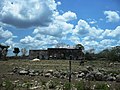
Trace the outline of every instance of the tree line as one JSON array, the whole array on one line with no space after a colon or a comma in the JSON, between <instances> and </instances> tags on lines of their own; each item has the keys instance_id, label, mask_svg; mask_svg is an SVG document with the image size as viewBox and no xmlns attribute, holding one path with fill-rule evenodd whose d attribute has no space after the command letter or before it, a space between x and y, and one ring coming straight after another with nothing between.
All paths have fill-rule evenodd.
<instances>
[{"instance_id":1,"label":"tree line","mask_svg":"<svg viewBox=\"0 0 120 90\"><path fill-rule=\"evenodd\" d=\"M7 55L9 46L7 46L0 44L0 59L6 60ZM27 52L26 48L22 48L20 52L20 49L17 47L15 47L13 51L14 55L15 53L16 58L21 51L22 55L22 56L26 56Z\"/></svg>"},{"instance_id":2,"label":"tree line","mask_svg":"<svg viewBox=\"0 0 120 90\"><path fill-rule=\"evenodd\" d=\"M101 60L114 61L120 61L120 46L114 46L116 47L108 48L107 48L96 54L93 49L93 51L87 51L85 54L86 61L87 60Z\"/></svg>"},{"instance_id":3,"label":"tree line","mask_svg":"<svg viewBox=\"0 0 120 90\"><path fill-rule=\"evenodd\" d=\"M94 51L95 51L95 49L91 49L88 51L84 52L84 56L86 60L105 60L116 61L120 61L120 46L116 46L114 47L105 49L100 52L96 54ZM0 60L1 58L5 59L6 58L9 46L5 46L0 44ZM27 52L26 48L22 48L21 50L17 47L16 46L13 50L14 55L15 53L16 58L21 51L22 55L22 56L26 56ZM83 51L84 50L84 46L81 44L77 44L76 43L75 48L79 49L80 47ZM59 43L61 44L57 44L56 47L57 48L67 46L68 47L70 46L63 43Z\"/></svg>"}]
</instances>

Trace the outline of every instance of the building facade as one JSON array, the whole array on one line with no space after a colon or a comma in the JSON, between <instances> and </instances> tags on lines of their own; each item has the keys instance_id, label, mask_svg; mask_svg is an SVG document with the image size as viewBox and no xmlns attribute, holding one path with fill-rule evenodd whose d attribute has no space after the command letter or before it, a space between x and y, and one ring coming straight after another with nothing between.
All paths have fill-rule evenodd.
<instances>
[{"instance_id":1,"label":"building facade","mask_svg":"<svg viewBox=\"0 0 120 90\"><path fill-rule=\"evenodd\" d=\"M46 50L29 50L29 59L35 59L33 58L44 59L48 59L48 51Z\"/></svg>"},{"instance_id":2,"label":"building facade","mask_svg":"<svg viewBox=\"0 0 120 90\"><path fill-rule=\"evenodd\" d=\"M65 48L49 48L46 50L30 50L29 53L29 58L32 59L36 58L43 59L68 59L79 60L84 58L84 53L83 53L81 48L77 49Z\"/></svg>"}]
</instances>

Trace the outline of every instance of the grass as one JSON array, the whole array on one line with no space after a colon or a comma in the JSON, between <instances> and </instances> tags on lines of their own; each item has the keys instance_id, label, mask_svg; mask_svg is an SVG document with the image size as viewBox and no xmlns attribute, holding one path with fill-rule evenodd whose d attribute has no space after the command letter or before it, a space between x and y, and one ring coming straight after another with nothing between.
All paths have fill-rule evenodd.
<instances>
[{"instance_id":1,"label":"grass","mask_svg":"<svg viewBox=\"0 0 120 90\"><path fill-rule=\"evenodd\" d=\"M28 60L9 60L7 61L0 61L0 84L1 84L6 81L8 83L6 87L6 88L11 87L9 88L13 88L11 82L13 82L17 80L19 80L20 83L35 81L41 82L44 85L46 82L50 80L50 78L46 78L42 76L36 76L32 77L28 76L22 76L14 74L12 76L10 73L13 69L15 67L20 67L28 69L32 69L41 71L44 70L51 70L49 69L55 70L59 70L68 71L69 69L69 61L67 60L43 60L35 62ZM104 69L109 73L113 72L117 74L120 74L120 68L120 63L118 63L119 65L115 65L111 66L108 65L112 62L104 61L88 61L84 63L84 65L79 66L79 61L75 61L77 60L73 61L72 62L72 71L78 71L86 69L86 66L91 66L96 69L102 69L100 70ZM98 88L106 88L104 89L100 89L103 90L108 90L105 83L107 83L104 81L94 81L88 82L86 81L85 83L77 81L73 80L72 79L72 84L75 84L77 88L86 88L82 86L84 86L84 83L86 86L93 85L91 86L96 85L97 90L101 90ZM53 78L52 80L59 83L60 82L65 83L64 85L67 89L69 85L68 84L68 80L60 79ZM106 82L109 84L113 86L110 88L115 88L117 89L115 90L120 90L116 88L119 88L120 84L120 83L113 82ZM26 87L29 86L29 83L26 83ZM83 89L79 89L77 90L81 90ZM24 89L19 89L22 90Z\"/></svg>"}]
</instances>

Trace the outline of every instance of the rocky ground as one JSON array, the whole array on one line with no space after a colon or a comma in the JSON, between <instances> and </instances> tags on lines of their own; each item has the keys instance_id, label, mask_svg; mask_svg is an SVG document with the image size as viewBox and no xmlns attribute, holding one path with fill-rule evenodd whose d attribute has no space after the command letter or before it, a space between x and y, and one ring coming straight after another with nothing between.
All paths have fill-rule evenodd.
<instances>
[{"instance_id":1,"label":"rocky ground","mask_svg":"<svg viewBox=\"0 0 120 90\"><path fill-rule=\"evenodd\" d=\"M86 69L85 70L75 71L77 72L72 71L71 74L72 79L79 80L79 79L83 80L81 79L92 81L113 81L120 82L120 73L108 72L104 68L102 69L94 69L94 68L90 66L86 66ZM42 76L48 78L55 78L66 79L66 80L68 79L70 74L69 71L57 70L51 70L53 69L45 70L38 70L25 68L19 67L14 67L10 73L9 71L9 74L13 75L15 74L19 76L20 75L27 75L31 77L34 76Z\"/></svg>"},{"instance_id":2,"label":"rocky ground","mask_svg":"<svg viewBox=\"0 0 120 90\"><path fill-rule=\"evenodd\" d=\"M60 60L53 61L52 59L51 61L47 60L34 62L30 61L23 60L25 61L17 60L18 61L11 60L13 61L0 61L0 69L1 67L0 74L0 86L2 90L6 90L7 87L9 87L9 90L10 90L10 86L12 88L16 88L15 90L19 89L20 87L20 90L26 90L26 88L30 89L39 90L48 90L46 89L55 90L70 90L68 89L67 89L69 85L67 85L69 77L69 65L67 59L66 61ZM82 90L88 90L84 88L89 88L89 90L97 90L96 87L99 90L101 90L98 88L107 88L109 89L101 89L104 90L119 90L120 86L120 63L116 62L115 63L111 62L97 61L88 61L83 64L85 65L79 65L79 61L72 61L72 69L71 76L72 82L71 87L75 90L80 86L85 89L79 89Z\"/></svg>"}]
</instances>

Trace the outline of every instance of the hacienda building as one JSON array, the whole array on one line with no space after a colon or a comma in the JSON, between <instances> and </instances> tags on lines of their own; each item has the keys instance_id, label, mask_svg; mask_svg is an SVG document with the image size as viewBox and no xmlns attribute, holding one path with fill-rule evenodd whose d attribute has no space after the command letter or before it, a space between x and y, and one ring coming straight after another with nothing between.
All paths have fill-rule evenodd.
<instances>
[{"instance_id":1,"label":"hacienda building","mask_svg":"<svg viewBox=\"0 0 120 90\"><path fill-rule=\"evenodd\" d=\"M83 53L81 48L78 49L74 48L49 48L46 50L30 50L29 53L29 58L32 59L36 58L41 59L49 59L47 60L52 59L67 59L80 60L84 59L84 53Z\"/></svg>"}]
</instances>

